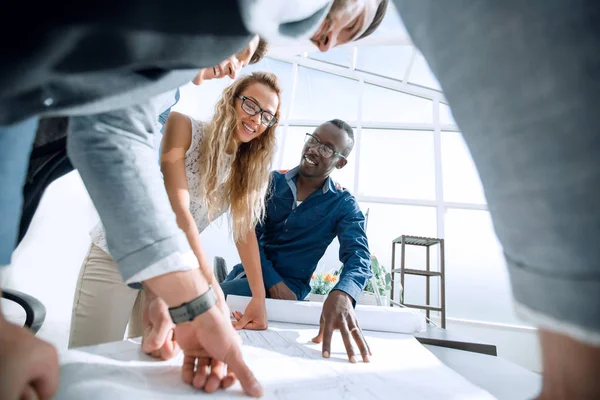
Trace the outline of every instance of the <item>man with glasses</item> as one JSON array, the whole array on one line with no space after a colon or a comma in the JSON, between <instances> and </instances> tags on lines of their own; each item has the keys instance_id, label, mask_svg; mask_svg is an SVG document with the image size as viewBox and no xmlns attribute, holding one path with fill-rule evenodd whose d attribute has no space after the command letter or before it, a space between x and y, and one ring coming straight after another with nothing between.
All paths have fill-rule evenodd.
<instances>
[{"instance_id":1,"label":"man with glasses","mask_svg":"<svg viewBox=\"0 0 600 400\"><path fill-rule=\"evenodd\" d=\"M325 301L320 323L320 332L314 341L323 343L322 351L325 358L329 357L332 332L337 329L341 331L350 362L356 362L356 355L352 343L353 338L364 361L368 362L370 351L356 319L353 307L371 276L370 255L365 229L365 219L356 199L349 192L333 182L330 176L334 169L344 168L354 143L352 128L343 121L336 119L322 124L312 133L307 133L299 165L288 172L273 172L266 207L266 219L257 229L264 283L269 297L277 299L294 300L303 300L310 291L310 281L319 261L334 238L338 237L340 244L340 260L344 266L339 281ZM242 264L237 264L221 285L225 294L252 296Z\"/></svg>"}]
</instances>

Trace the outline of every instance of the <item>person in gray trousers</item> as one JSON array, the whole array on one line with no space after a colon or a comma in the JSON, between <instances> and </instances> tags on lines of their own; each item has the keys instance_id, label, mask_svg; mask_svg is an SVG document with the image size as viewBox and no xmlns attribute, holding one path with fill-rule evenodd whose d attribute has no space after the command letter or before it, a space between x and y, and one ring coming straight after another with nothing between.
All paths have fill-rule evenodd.
<instances>
[{"instance_id":1,"label":"person in gray trousers","mask_svg":"<svg viewBox=\"0 0 600 400\"><path fill-rule=\"evenodd\" d=\"M447 2L428 0L395 0L395 4L415 44L421 50L439 81L479 172L496 232L504 250L517 312L538 327L543 361L543 388L539 399L600 399L600 271L600 209L598 202L600 189L600 3L583 0L566 1L546 0L509 0L500 2L469 0Z\"/></svg>"}]
</instances>

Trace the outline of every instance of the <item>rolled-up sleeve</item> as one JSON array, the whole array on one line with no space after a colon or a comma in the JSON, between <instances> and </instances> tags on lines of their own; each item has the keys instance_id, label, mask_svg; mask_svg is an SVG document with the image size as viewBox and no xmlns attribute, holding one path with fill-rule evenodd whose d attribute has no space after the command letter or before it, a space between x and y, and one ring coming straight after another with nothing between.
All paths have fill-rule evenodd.
<instances>
[{"instance_id":1,"label":"rolled-up sleeve","mask_svg":"<svg viewBox=\"0 0 600 400\"><path fill-rule=\"evenodd\" d=\"M350 197L343 202L340 209L342 215L336 229L338 238L340 244L339 259L343 263L343 267L339 282L333 289L343 291L352 297L356 303L356 301L372 275L371 269L370 254L365 229L365 218L358 204L354 198Z\"/></svg>"}]
</instances>

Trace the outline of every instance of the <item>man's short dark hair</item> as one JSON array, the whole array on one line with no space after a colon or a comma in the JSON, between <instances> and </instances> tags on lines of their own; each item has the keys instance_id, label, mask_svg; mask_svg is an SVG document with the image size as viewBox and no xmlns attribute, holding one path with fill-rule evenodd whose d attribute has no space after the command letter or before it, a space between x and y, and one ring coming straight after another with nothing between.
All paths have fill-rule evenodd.
<instances>
[{"instance_id":1,"label":"man's short dark hair","mask_svg":"<svg viewBox=\"0 0 600 400\"><path fill-rule=\"evenodd\" d=\"M334 125L347 133L349 140L347 141L347 145L343 152L344 156L347 156L351 151L354 145L354 132L352 128L349 124L342 120L338 119L334 119L326 122Z\"/></svg>"},{"instance_id":2,"label":"man's short dark hair","mask_svg":"<svg viewBox=\"0 0 600 400\"><path fill-rule=\"evenodd\" d=\"M259 37L259 41L256 49L249 62L249 64L255 64L262 60L268 51L269 46L267 41Z\"/></svg>"},{"instance_id":3,"label":"man's short dark hair","mask_svg":"<svg viewBox=\"0 0 600 400\"><path fill-rule=\"evenodd\" d=\"M381 0L381 1L377 9L373 20L370 25L367 29L357 40L364 38L372 34L379 26L383 20L385 16L387 10L388 2L390 0Z\"/></svg>"}]
</instances>

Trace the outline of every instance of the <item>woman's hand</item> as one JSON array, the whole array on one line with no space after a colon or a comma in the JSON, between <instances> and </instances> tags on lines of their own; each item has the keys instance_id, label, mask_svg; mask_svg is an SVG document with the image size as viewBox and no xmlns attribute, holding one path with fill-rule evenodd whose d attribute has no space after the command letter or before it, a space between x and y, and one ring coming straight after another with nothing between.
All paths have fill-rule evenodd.
<instances>
[{"instance_id":1,"label":"woman's hand","mask_svg":"<svg viewBox=\"0 0 600 400\"><path fill-rule=\"evenodd\" d=\"M253 330L265 330L268 328L268 324L265 301L265 298L256 297L252 297L243 314L238 311L234 311L232 314L236 320L233 325L236 330L246 329Z\"/></svg>"}]
</instances>

